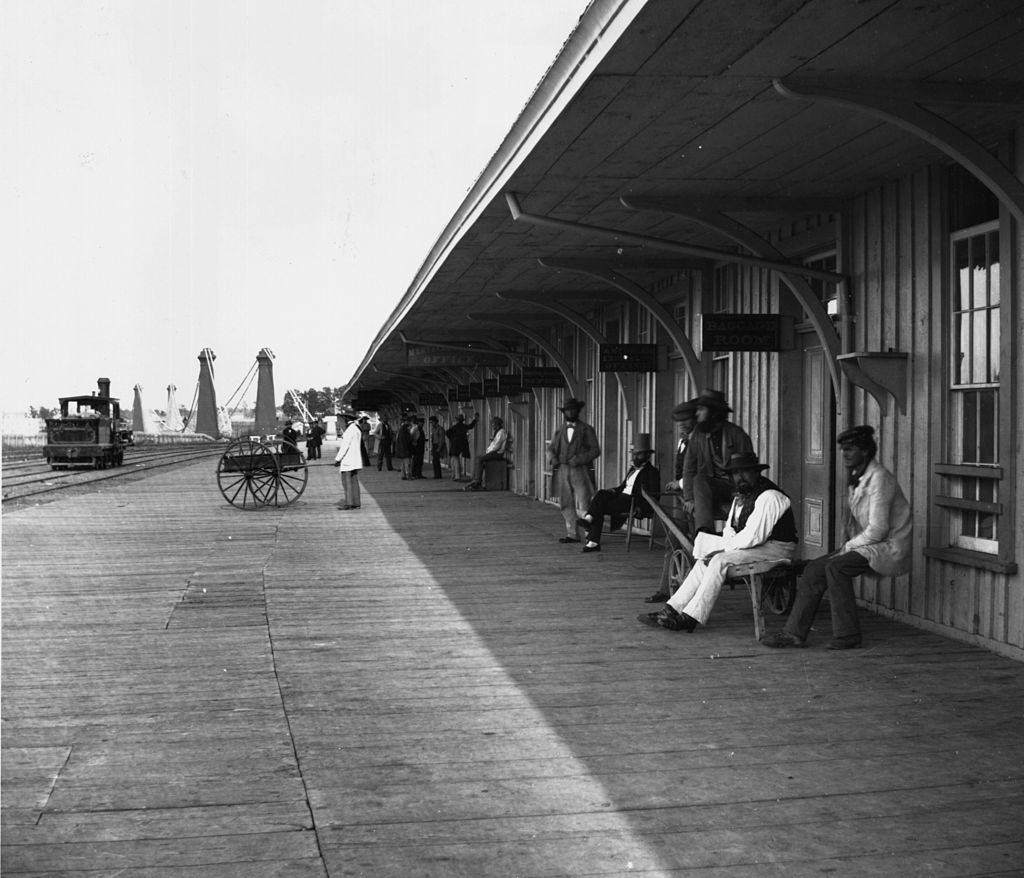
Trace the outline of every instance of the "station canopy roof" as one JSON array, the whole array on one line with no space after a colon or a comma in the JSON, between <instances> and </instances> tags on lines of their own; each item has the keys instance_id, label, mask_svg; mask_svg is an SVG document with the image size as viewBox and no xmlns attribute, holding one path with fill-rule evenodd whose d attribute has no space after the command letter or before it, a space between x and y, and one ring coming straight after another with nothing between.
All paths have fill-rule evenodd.
<instances>
[{"instance_id":1,"label":"station canopy roof","mask_svg":"<svg viewBox=\"0 0 1024 878\"><path fill-rule=\"evenodd\" d=\"M925 165L993 151L1001 137L1024 120L1024 6L1017 0L633 0L595 0L586 11L513 127L428 255L404 297L378 334L352 378L352 389L401 389L429 381L448 385L461 372L429 363L451 357L423 357L419 341L481 347L532 347L519 327L539 332L564 318L528 298L535 295L582 313L623 294L594 275L611 268L647 289L689 267L707 264L707 254L666 249L660 241L747 255L751 252L699 218L711 210L762 236L806 215L839 211L845 200Z\"/></svg>"}]
</instances>

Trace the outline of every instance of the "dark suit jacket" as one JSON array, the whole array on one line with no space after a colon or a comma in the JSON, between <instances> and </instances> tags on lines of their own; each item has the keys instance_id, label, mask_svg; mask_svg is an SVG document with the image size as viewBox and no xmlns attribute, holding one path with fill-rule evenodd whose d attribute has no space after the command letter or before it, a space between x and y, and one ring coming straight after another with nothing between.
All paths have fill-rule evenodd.
<instances>
[{"instance_id":1,"label":"dark suit jacket","mask_svg":"<svg viewBox=\"0 0 1024 878\"><path fill-rule=\"evenodd\" d=\"M572 467L589 466L601 453L600 447L594 428L582 421L578 421L574 430L573 439L569 441L566 434L566 427L564 423L556 430L548 449L548 453L553 464L564 465Z\"/></svg>"},{"instance_id":2,"label":"dark suit jacket","mask_svg":"<svg viewBox=\"0 0 1024 878\"><path fill-rule=\"evenodd\" d=\"M716 467L709 434L697 429L691 434L684 461L683 472L683 500L693 500L693 477L698 474L708 478L715 478ZM737 425L728 421L721 423L721 438L722 464L727 463L732 454L753 451L752 443L747 433Z\"/></svg>"},{"instance_id":3,"label":"dark suit jacket","mask_svg":"<svg viewBox=\"0 0 1024 878\"><path fill-rule=\"evenodd\" d=\"M637 500L637 508L645 515L650 515L652 511L651 507L643 498L640 493L641 488L656 501L660 495L661 487L661 477L659 469L646 462L640 469L633 487L633 492ZM622 483L614 489L618 493L624 492L628 480L635 468L631 467Z\"/></svg>"}]
</instances>

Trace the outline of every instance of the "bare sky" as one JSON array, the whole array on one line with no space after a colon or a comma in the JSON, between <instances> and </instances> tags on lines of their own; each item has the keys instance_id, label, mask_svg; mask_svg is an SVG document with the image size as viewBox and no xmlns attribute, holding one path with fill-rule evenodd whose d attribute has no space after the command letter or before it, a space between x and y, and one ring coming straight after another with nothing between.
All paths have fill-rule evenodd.
<instances>
[{"instance_id":1,"label":"bare sky","mask_svg":"<svg viewBox=\"0 0 1024 878\"><path fill-rule=\"evenodd\" d=\"M337 386L349 380L374 336L407 289L429 250L515 120L585 9L588 0L288 0L4 0L0 45L2 284L3 412L55 403L58 396L91 392L99 375L111 378L113 394L130 404L134 385L141 384L146 407L164 409L167 384L176 384L178 402L189 403L197 381L200 349L214 349L218 403L232 395L263 346L274 351L278 403L287 387Z\"/></svg>"}]
</instances>

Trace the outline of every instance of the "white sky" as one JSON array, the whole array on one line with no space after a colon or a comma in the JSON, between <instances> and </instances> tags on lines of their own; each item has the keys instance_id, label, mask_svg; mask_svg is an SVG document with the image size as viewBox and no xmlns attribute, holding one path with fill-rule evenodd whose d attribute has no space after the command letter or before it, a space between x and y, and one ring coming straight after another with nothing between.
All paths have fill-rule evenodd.
<instances>
[{"instance_id":1,"label":"white sky","mask_svg":"<svg viewBox=\"0 0 1024 878\"><path fill-rule=\"evenodd\" d=\"M200 349L214 349L218 403L226 403L264 346L274 351L278 403L287 387L338 386L349 381L373 338L407 289L426 255L513 123L583 13L588 0L159 0L3 0L4 25L0 30L0 193L3 373L0 409L11 412L93 390L97 376L110 377L114 394L130 405L136 383L148 408L165 408L167 384L177 385L177 401L188 405L196 385Z\"/></svg>"}]
</instances>

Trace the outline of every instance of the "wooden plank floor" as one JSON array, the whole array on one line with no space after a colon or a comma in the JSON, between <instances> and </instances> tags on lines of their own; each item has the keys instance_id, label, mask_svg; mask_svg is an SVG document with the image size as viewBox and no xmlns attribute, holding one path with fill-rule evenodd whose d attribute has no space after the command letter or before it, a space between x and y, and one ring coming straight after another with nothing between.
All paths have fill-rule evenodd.
<instances>
[{"instance_id":1,"label":"wooden plank floor","mask_svg":"<svg viewBox=\"0 0 1024 878\"><path fill-rule=\"evenodd\" d=\"M3 514L2 871L5 876L548 876L571 875L820 876L1024 875L1024 666L1006 658L882 619L865 617L866 649L826 652L827 620L808 650L766 650L753 642L749 603L743 590L724 593L709 626L689 635L645 628L634 621L660 570L660 555L610 536L602 553L585 556L555 541L563 530L557 509L510 494L463 494L450 480L403 482L393 473L363 470L364 504L356 513L335 510L339 484L328 445L301 501L286 509L242 512L222 500L209 462Z\"/></svg>"}]
</instances>

